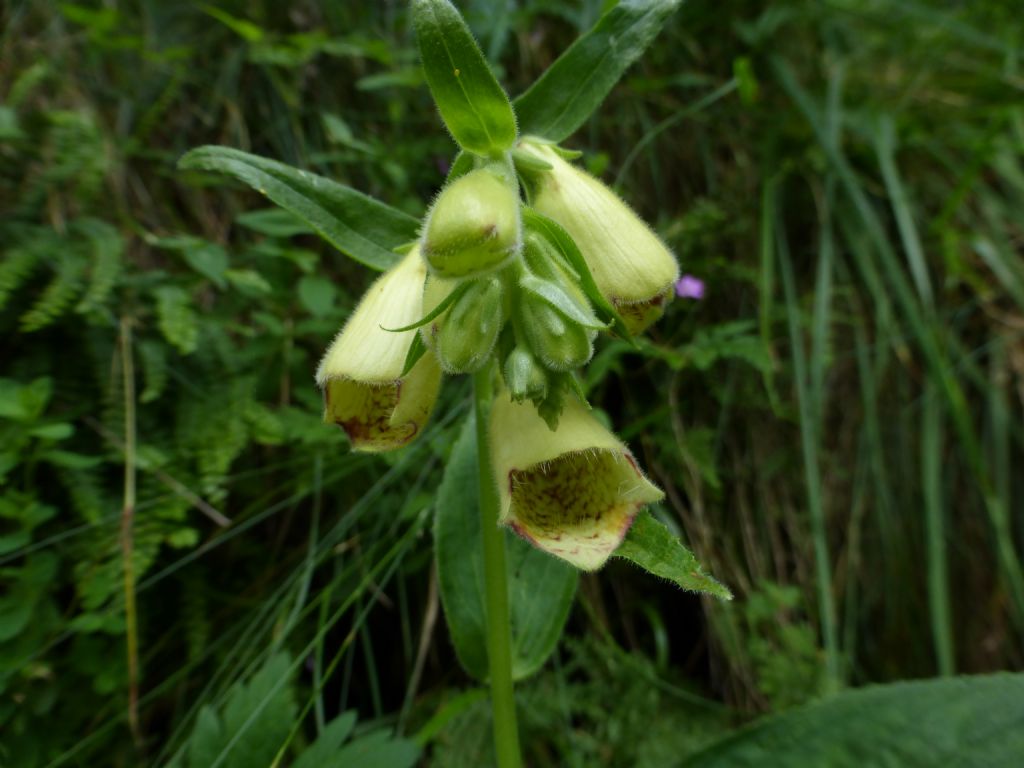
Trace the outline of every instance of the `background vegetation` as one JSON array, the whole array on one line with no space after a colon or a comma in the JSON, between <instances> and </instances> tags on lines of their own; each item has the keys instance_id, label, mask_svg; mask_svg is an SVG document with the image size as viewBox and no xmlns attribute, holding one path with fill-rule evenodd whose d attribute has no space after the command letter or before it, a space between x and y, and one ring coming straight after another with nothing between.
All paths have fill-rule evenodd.
<instances>
[{"instance_id":1,"label":"background vegetation","mask_svg":"<svg viewBox=\"0 0 1024 768\"><path fill-rule=\"evenodd\" d=\"M486 765L490 738L486 701L457 665L440 616L430 547L433 497L467 403L465 382L449 379L429 433L398 455L351 455L340 433L322 425L312 373L320 354L372 277L251 193L174 167L187 148L217 142L313 169L419 216L441 183L453 150L423 86L404 2L59 3L22 0L0 10L0 766L265 765L279 752L295 766L358 764ZM659 514L738 597L732 605L700 600L617 562L582 581L565 640L544 672L520 688L525 750L535 765L669 766L755 715L788 709L850 685L1024 667L1022 412L1024 405L1024 124L1023 21L1013 2L856 0L689 3L673 16L651 49L572 142L591 169L619 187L708 288L703 302L676 301L641 353L607 342L589 369L592 395L669 495ZM459 3L511 94L520 93L608 4L596 1L469 0Z\"/></svg>"}]
</instances>

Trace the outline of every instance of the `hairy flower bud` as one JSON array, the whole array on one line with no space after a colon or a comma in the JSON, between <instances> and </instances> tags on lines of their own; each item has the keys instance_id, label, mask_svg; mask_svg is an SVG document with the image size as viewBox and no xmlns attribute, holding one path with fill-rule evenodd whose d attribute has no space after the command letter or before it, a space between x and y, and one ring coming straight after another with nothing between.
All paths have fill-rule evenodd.
<instances>
[{"instance_id":1,"label":"hairy flower bud","mask_svg":"<svg viewBox=\"0 0 1024 768\"><path fill-rule=\"evenodd\" d=\"M546 395L548 387L548 377L543 367L528 350L521 347L515 347L506 359L503 368L504 379L513 400L520 402L527 398L541 400Z\"/></svg>"},{"instance_id":2,"label":"hairy flower bud","mask_svg":"<svg viewBox=\"0 0 1024 768\"><path fill-rule=\"evenodd\" d=\"M451 373L470 373L480 368L490 357L504 322L501 281L496 276L475 281L453 304L445 315L436 340L436 353L444 370Z\"/></svg>"},{"instance_id":3,"label":"hairy flower bud","mask_svg":"<svg viewBox=\"0 0 1024 768\"><path fill-rule=\"evenodd\" d=\"M517 404L506 393L497 397L492 405L490 428L492 467L500 498L500 521L540 548L586 571L599 569L621 543L640 507L663 498L663 493L642 474L627 447L610 432L575 398L568 398L556 429L553 433L531 404Z\"/></svg>"},{"instance_id":4,"label":"hairy flower bud","mask_svg":"<svg viewBox=\"0 0 1024 768\"><path fill-rule=\"evenodd\" d=\"M545 366L554 371L569 371L588 363L593 353L594 331L586 328L540 297L525 293L520 304L520 323L530 348Z\"/></svg>"},{"instance_id":5,"label":"hairy flower bud","mask_svg":"<svg viewBox=\"0 0 1024 768\"><path fill-rule=\"evenodd\" d=\"M497 269L515 254L519 245L519 200L515 184L488 168L479 168L458 178L441 191L429 215L424 229L423 254L432 271L439 276L457 278L481 274Z\"/></svg>"},{"instance_id":6,"label":"hairy flower bud","mask_svg":"<svg viewBox=\"0 0 1024 768\"><path fill-rule=\"evenodd\" d=\"M324 420L338 424L347 434L355 450L384 451L399 448L412 441L421 431L429 416L437 396L441 375L437 360L431 355L424 355L405 377L401 376L414 331L395 333L383 329L407 326L421 318L423 310L423 291L426 269L418 247L372 284L326 353L317 371L316 379L324 394Z\"/></svg>"},{"instance_id":7,"label":"hairy flower bud","mask_svg":"<svg viewBox=\"0 0 1024 768\"><path fill-rule=\"evenodd\" d=\"M555 220L569 233L579 248L601 293L616 307L631 332L640 333L660 317L667 302L671 300L673 287L680 273L676 259L652 230L612 191L597 179L569 163L551 146L536 141L524 141L521 148L551 165L551 171L535 174L532 205L538 212Z\"/></svg>"}]
</instances>

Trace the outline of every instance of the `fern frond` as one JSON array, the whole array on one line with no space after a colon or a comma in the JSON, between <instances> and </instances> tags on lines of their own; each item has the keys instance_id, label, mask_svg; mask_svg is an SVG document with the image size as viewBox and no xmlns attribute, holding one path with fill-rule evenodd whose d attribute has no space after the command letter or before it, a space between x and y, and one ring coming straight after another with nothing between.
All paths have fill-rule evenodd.
<instances>
[{"instance_id":1,"label":"fern frond","mask_svg":"<svg viewBox=\"0 0 1024 768\"><path fill-rule=\"evenodd\" d=\"M166 340L170 343L183 355L188 355L195 351L198 341L198 318L194 310L188 293L180 287L172 286L163 286L154 292L158 325Z\"/></svg>"},{"instance_id":2,"label":"fern frond","mask_svg":"<svg viewBox=\"0 0 1024 768\"><path fill-rule=\"evenodd\" d=\"M153 340L146 340L139 343L137 348L143 376L144 387L139 397L140 402L147 403L157 400L165 390L168 379L168 368L165 346Z\"/></svg>"},{"instance_id":3,"label":"fern frond","mask_svg":"<svg viewBox=\"0 0 1024 768\"><path fill-rule=\"evenodd\" d=\"M22 332L34 332L49 326L63 315L83 288L85 265L84 261L67 252L60 259L53 278L30 309L21 316L20 323Z\"/></svg>"},{"instance_id":4,"label":"fern frond","mask_svg":"<svg viewBox=\"0 0 1024 768\"><path fill-rule=\"evenodd\" d=\"M122 271L122 259L124 244L118 230L108 223L94 218L86 218L76 221L73 227L74 231L83 235L89 243L90 263L89 285L76 307L76 311L83 314L96 310L105 302L116 285Z\"/></svg>"},{"instance_id":5,"label":"fern frond","mask_svg":"<svg viewBox=\"0 0 1024 768\"><path fill-rule=\"evenodd\" d=\"M31 248L16 247L4 253L3 258L0 262L0 311L4 308L9 298L27 279L31 275L39 260L38 254Z\"/></svg>"}]
</instances>

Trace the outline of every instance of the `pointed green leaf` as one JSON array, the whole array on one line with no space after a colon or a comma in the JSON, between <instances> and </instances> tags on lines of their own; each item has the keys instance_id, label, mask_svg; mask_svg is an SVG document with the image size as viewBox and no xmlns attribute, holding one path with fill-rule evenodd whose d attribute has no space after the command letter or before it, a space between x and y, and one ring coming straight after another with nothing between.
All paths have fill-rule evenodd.
<instances>
[{"instance_id":1,"label":"pointed green leaf","mask_svg":"<svg viewBox=\"0 0 1024 768\"><path fill-rule=\"evenodd\" d=\"M406 356L400 378L405 378L428 350L420 334L416 333L410 346Z\"/></svg>"},{"instance_id":2,"label":"pointed green leaf","mask_svg":"<svg viewBox=\"0 0 1024 768\"><path fill-rule=\"evenodd\" d=\"M357 715L356 711L350 710L340 715L324 726L318 737L299 757L293 764L291 768L323 768L330 765L355 726Z\"/></svg>"},{"instance_id":3,"label":"pointed green leaf","mask_svg":"<svg viewBox=\"0 0 1024 768\"><path fill-rule=\"evenodd\" d=\"M414 218L356 190L326 178L271 160L227 147L205 146L188 152L179 162L179 168L212 171L226 174L250 186L278 205L308 223L321 237L347 255L365 265L378 270L385 270L398 261L399 255L392 249L417 238L418 222Z\"/></svg>"},{"instance_id":4,"label":"pointed green leaf","mask_svg":"<svg viewBox=\"0 0 1024 768\"><path fill-rule=\"evenodd\" d=\"M772 717L766 718L690 757L683 765L694 768L739 768L769 766L776 768L890 766L904 768L930 768L934 766L1018 766L1024 753L1024 674L1000 674L882 685L851 691Z\"/></svg>"},{"instance_id":5,"label":"pointed green leaf","mask_svg":"<svg viewBox=\"0 0 1024 768\"><path fill-rule=\"evenodd\" d=\"M599 321L588 306L583 306L569 295L562 287L555 283L527 273L519 281L520 288L542 299L567 317L585 328L597 330L603 330L608 327Z\"/></svg>"},{"instance_id":6,"label":"pointed green leaf","mask_svg":"<svg viewBox=\"0 0 1024 768\"><path fill-rule=\"evenodd\" d=\"M416 329L422 327L441 315L451 307L451 305L465 294L473 284L472 281L465 281L459 285L425 316L413 323L399 328L382 328L387 331L392 332L404 332Z\"/></svg>"},{"instance_id":7,"label":"pointed green leaf","mask_svg":"<svg viewBox=\"0 0 1024 768\"><path fill-rule=\"evenodd\" d=\"M456 654L466 670L479 680L486 680L488 675L483 567L478 491L475 421L469 417L453 450L438 495L435 529L435 551L442 602ZM513 677L520 680L538 670L554 649L568 616L578 580L578 573L566 563L542 552L511 533L505 533L512 633Z\"/></svg>"},{"instance_id":8,"label":"pointed green leaf","mask_svg":"<svg viewBox=\"0 0 1024 768\"><path fill-rule=\"evenodd\" d=\"M479 155L486 156L509 149L516 140L516 121L509 99L499 84L461 15L448 0L412 0L413 20L427 82L446 126L457 143L464 149Z\"/></svg>"},{"instance_id":9,"label":"pointed green leaf","mask_svg":"<svg viewBox=\"0 0 1024 768\"><path fill-rule=\"evenodd\" d=\"M669 580L686 590L704 592L724 600L732 600L732 595L730 591L705 572L692 553L661 523L656 520L647 510L643 510L637 516L626 538L615 553L616 556L625 558L651 573Z\"/></svg>"},{"instance_id":10,"label":"pointed green leaf","mask_svg":"<svg viewBox=\"0 0 1024 768\"><path fill-rule=\"evenodd\" d=\"M515 107L523 133L535 135L554 141L561 141L576 131L597 108L628 68L643 52L656 36L669 16L681 5L682 0L623 0L601 17L593 28L575 41L540 77L527 91L515 100Z\"/></svg>"},{"instance_id":11,"label":"pointed green leaf","mask_svg":"<svg viewBox=\"0 0 1024 768\"><path fill-rule=\"evenodd\" d=\"M350 766L358 766L362 768L412 768L417 762L420 756L420 749L416 743L410 740L393 736L389 729L378 729L358 737L338 752L330 762L317 764L322 768L346 768Z\"/></svg>"}]
</instances>

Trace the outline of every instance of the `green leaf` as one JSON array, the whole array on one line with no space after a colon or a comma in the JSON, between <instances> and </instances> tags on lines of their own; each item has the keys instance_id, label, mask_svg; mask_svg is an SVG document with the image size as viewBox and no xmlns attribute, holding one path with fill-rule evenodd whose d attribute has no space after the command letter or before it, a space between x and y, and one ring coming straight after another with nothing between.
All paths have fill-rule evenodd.
<instances>
[{"instance_id":1,"label":"green leaf","mask_svg":"<svg viewBox=\"0 0 1024 768\"><path fill-rule=\"evenodd\" d=\"M328 314L333 308L336 293L336 289L332 282L324 277L316 275L310 275L302 278L298 284L298 296L303 306L314 316L321 317Z\"/></svg>"},{"instance_id":2,"label":"green leaf","mask_svg":"<svg viewBox=\"0 0 1024 768\"><path fill-rule=\"evenodd\" d=\"M779 768L860 768L864 766L890 766L902 768L928 768L936 766L1017 766L1024 752L1024 674L999 674L876 686L848 692L758 722L691 757L682 765L702 768L760 766Z\"/></svg>"},{"instance_id":3,"label":"green leaf","mask_svg":"<svg viewBox=\"0 0 1024 768\"><path fill-rule=\"evenodd\" d=\"M637 516L626 538L615 553L616 556L625 558L651 573L669 580L686 590L704 592L724 600L732 600L732 595L729 590L707 574L691 552L661 523L656 520L647 510L643 510Z\"/></svg>"},{"instance_id":4,"label":"green leaf","mask_svg":"<svg viewBox=\"0 0 1024 768\"><path fill-rule=\"evenodd\" d=\"M213 6L204 4L199 7L206 13L223 24L247 42L254 43L261 41L265 35L264 30L252 22L233 16L227 12Z\"/></svg>"},{"instance_id":5,"label":"green leaf","mask_svg":"<svg viewBox=\"0 0 1024 768\"><path fill-rule=\"evenodd\" d=\"M208 279L215 285L222 288L225 284L224 274L228 267L229 262L227 253L223 247L213 243L200 243L195 246L184 249L182 254L191 268Z\"/></svg>"},{"instance_id":6,"label":"green leaf","mask_svg":"<svg viewBox=\"0 0 1024 768\"><path fill-rule=\"evenodd\" d=\"M447 0L412 0L413 20L426 78L434 99L448 129L457 143L464 149L479 155L486 156L511 148L517 137L515 115L507 96L497 81L468 27L454 6Z\"/></svg>"},{"instance_id":7,"label":"green leaf","mask_svg":"<svg viewBox=\"0 0 1024 768\"><path fill-rule=\"evenodd\" d=\"M416 364L428 350L424 342L420 333L416 333L410 346L399 378L403 378L408 375Z\"/></svg>"},{"instance_id":8,"label":"green leaf","mask_svg":"<svg viewBox=\"0 0 1024 768\"><path fill-rule=\"evenodd\" d=\"M397 333L410 331L422 327L441 315L447 310L472 287L473 281L464 281L453 290L435 307L426 315L419 320L409 325L398 328L383 328L383 330Z\"/></svg>"},{"instance_id":9,"label":"green leaf","mask_svg":"<svg viewBox=\"0 0 1024 768\"><path fill-rule=\"evenodd\" d=\"M335 757L342 744L348 737L355 725L358 714L353 710L341 714L325 726L316 741L308 747L294 763L292 768L323 768L332 764L331 760Z\"/></svg>"},{"instance_id":10,"label":"green leaf","mask_svg":"<svg viewBox=\"0 0 1024 768\"><path fill-rule=\"evenodd\" d=\"M235 218L236 223L261 234L276 238L287 238L295 236L316 233L313 229L301 219L290 212L279 208L268 208L243 212Z\"/></svg>"},{"instance_id":11,"label":"green leaf","mask_svg":"<svg viewBox=\"0 0 1024 768\"><path fill-rule=\"evenodd\" d=\"M562 287L551 281L527 273L519 281L519 287L523 290L537 296L571 320L585 328L597 330L605 330L608 326L600 322L594 315L589 306L583 306L566 292Z\"/></svg>"},{"instance_id":12,"label":"green leaf","mask_svg":"<svg viewBox=\"0 0 1024 768\"><path fill-rule=\"evenodd\" d=\"M189 742L189 768L211 768L218 765L227 768L246 768L271 764L278 750L288 737L296 712L292 690L288 683L291 663L288 656L282 653L271 657L259 671L247 682L241 682L233 686L220 715L207 706L201 709Z\"/></svg>"},{"instance_id":13,"label":"green leaf","mask_svg":"<svg viewBox=\"0 0 1024 768\"><path fill-rule=\"evenodd\" d=\"M364 735L347 745L328 762L318 764L326 768L346 768L350 766L360 766L360 768L412 768L416 763L420 755L420 748L411 740L393 737L389 730L381 729Z\"/></svg>"},{"instance_id":14,"label":"green leaf","mask_svg":"<svg viewBox=\"0 0 1024 768\"><path fill-rule=\"evenodd\" d=\"M191 151L180 159L179 168L224 173L248 185L310 225L326 241L356 261L378 270L384 270L396 263L399 257L392 249L417 238L418 222L414 218L351 188L323 177L264 158L227 147L205 146Z\"/></svg>"},{"instance_id":15,"label":"green leaf","mask_svg":"<svg viewBox=\"0 0 1024 768\"><path fill-rule=\"evenodd\" d=\"M434 535L441 598L456 653L464 668L477 679L486 680L488 671L481 530L478 500L477 456L474 418L469 417L453 449L439 490ZM539 669L554 649L568 615L579 575L571 566L538 550L513 534L506 532L507 561L512 637L513 674L515 679L525 678Z\"/></svg>"},{"instance_id":16,"label":"green leaf","mask_svg":"<svg viewBox=\"0 0 1024 768\"><path fill-rule=\"evenodd\" d=\"M45 440L59 441L70 437L74 432L74 427L68 423L61 422L42 425L37 426L30 430L29 434L33 437Z\"/></svg>"},{"instance_id":17,"label":"green leaf","mask_svg":"<svg viewBox=\"0 0 1024 768\"><path fill-rule=\"evenodd\" d=\"M577 130L596 109L629 67L644 51L659 32L667 19L681 4L682 0L624 0L603 15L594 27L575 41L538 79L529 89L515 100L515 107L523 133L540 136L558 143Z\"/></svg>"}]
</instances>

